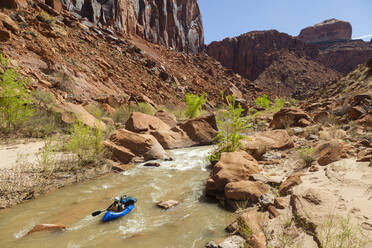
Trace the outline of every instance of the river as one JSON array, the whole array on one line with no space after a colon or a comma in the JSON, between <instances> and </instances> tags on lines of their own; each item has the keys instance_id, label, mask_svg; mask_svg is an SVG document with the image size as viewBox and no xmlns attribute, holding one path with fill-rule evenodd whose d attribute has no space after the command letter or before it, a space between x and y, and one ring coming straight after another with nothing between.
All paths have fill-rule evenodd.
<instances>
[{"instance_id":1,"label":"river","mask_svg":"<svg viewBox=\"0 0 372 248\"><path fill-rule=\"evenodd\" d=\"M141 165L122 173L109 175L86 183L77 184L66 187L1 212L0 217L0 248L15 247L39 248L44 247L66 247L70 248L85 247L120 247L163 248L170 247L175 248L204 247L207 242L225 235L224 228L232 221L233 215L222 209L215 203L208 202L203 195L204 185L209 175L208 164L205 158L213 148L209 146L172 150L167 152L175 161L162 162L160 167L145 167ZM128 215L118 220L107 223L101 223L102 214L93 218L90 214L94 211L104 209L112 202L114 197L125 193L138 199L135 209ZM64 224L69 228L63 232L42 232L25 235L36 224L45 224L43 223ZM159 209L155 204L157 201L171 199L181 201L180 205L167 211Z\"/></svg>"}]
</instances>

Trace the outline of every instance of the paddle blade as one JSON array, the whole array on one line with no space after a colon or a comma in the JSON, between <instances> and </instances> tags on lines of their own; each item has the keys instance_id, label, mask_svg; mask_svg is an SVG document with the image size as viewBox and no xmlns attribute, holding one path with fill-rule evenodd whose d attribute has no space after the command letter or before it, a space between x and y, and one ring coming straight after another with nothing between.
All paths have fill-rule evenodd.
<instances>
[{"instance_id":1,"label":"paddle blade","mask_svg":"<svg viewBox=\"0 0 372 248\"><path fill-rule=\"evenodd\" d=\"M92 215L93 217L101 214L103 212L101 211L95 211L97 212L93 212Z\"/></svg>"}]
</instances>

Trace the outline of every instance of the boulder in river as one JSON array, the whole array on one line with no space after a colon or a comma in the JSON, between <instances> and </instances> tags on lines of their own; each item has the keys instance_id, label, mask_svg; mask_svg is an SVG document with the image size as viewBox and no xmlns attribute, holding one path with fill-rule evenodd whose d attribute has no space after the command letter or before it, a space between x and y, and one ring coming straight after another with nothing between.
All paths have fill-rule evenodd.
<instances>
[{"instance_id":1,"label":"boulder in river","mask_svg":"<svg viewBox=\"0 0 372 248\"><path fill-rule=\"evenodd\" d=\"M244 151L235 151L237 152L222 153L219 162L214 166L210 177L207 182L206 190L208 195L214 196L220 194L224 194L226 185L231 182L236 182L244 180L248 180L250 175L260 173L261 169L258 165L258 163L251 155Z\"/></svg>"},{"instance_id":2,"label":"boulder in river","mask_svg":"<svg viewBox=\"0 0 372 248\"><path fill-rule=\"evenodd\" d=\"M165 201L162 201L157 203L157 206L163 209L169 209L174 207L180 204L178 201L174 200L169 200Z\"/></svg>"},{"instance_id":3,"label":"boulder in river","mask_svg":"<svg viewBox=\"0 0 372 248\"><path fill-rule=\"evenodd\" d=\"M112 150L113 155L113 159L114 159L123 163L138 162L151 160L158 159L166 159L167 157L166 153L163 148L159 143L153 136L146 134L140 134L134 133L124 129L120 129L122 130L118 130L111 136L109 141L105 141L104 145Z\"/></svg>"},{"instance_id":4,"label":"boulder in river","mask_svg":"<svg viewBox=\"0 0 372 248\"><path fill-rule=\"evenodd\" d=\"M214 114L197 118L191 119L181 124L180 127L192 140L196 142L200 145L209 145L213 143L215 137L216 137L218 130L216 120L216 118Z\"/></svg>"},{"instance_id":5,"label":"boulder in river","mask_svg":"<svg viewBox=\"0 0 372 248\"><path fill-rule=\"evenodd\" d=\"M38 224L34 226L27 234L31 234L35 232L46 231L55 231L60 230L58 231L65 230L67 227L65 225L59 224Z\"/></svg>"}]
</instances>

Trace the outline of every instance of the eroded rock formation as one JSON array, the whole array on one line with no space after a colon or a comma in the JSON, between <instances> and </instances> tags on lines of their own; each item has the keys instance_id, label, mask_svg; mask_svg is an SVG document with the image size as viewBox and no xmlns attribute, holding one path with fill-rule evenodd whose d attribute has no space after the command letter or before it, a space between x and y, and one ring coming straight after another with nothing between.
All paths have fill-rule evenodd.
<instances>
[{"instance_id":1,"label":"eroded rock formation","mask_svg":"<svg viewBox=\"0 0 372 248\"><path fill-rule=\"evenodd\" d=\"M197 0L100 0L80 0L76 1L68 0L60 0L65 8L96 24L99 23L106 25L114 25L116 28L129 34L136 34L154 43L161 44L182 51L198 52L204 47L204 38L201 14Z\"/></svg>"},{"instance_id":2,"label":"eroded rock formation","mask_svg":"<svg viewBox=\"0 0 372 248\"><path fill-rule=\"evenodd\" d=\"M334 41L343 40L350 40L352 35L352 25L348 22L342 21L335 19L330 19L306 28L302 29L298 38L308 43L314 43Z\"/></svg>"},{"instance_id":3,"label":"eroded rock formation","mask_svg":"<svg viewBox=\"0 0 372 248\"><path fill-rule=\"evenodd\" d=\"M306 43L287 34L279 32L275 30L270 30L268 31L253 31L234 38L227 38L222 41L216 42L212 42L207 48L207 53L211 56L220 61L222 65L247 78L250 80L255 80L271 63L279 57L277 50L286 49L299 55L314 58L318 56L318 50L316 46L307 45Z\"/></svg>"}]
</instances>

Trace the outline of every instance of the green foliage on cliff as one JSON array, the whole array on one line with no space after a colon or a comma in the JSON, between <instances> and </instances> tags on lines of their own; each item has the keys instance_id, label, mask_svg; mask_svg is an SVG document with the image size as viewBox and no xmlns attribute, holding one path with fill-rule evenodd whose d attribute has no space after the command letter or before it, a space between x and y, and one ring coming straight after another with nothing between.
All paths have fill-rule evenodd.
<instances>
[{"instance_id":1,"label":"green foliage on cliff","mask_svg":"<svg viewBox=\"0 0 372 248\"><path fill-rule=\"evenodd\" d=\"M256 98L255 102L257 106L265 109L265 110L269 108L270 104L270 100L269 100L267 95L266 94L264 95Z\"/></svg>"},{"instance_id":2,"label":"green foliage on cliff","mask_svg":"<svg viewBox=\"0 0 372 248\"><path fill-rule=\"evenodd\" d=\"M30 92L26 88L27 83L26 82L15 69L9 67L9 60L4 57L0 53L0 119L1 121L0 128L7 132L18 127L22 123L29 119L33 113L32 102L32 98Z\"/></svg>"},{"instance_id":3,"label":"green foliage on cliff","mask_svg":"<svg viewBox=\"0 0 372 248\"><path fill-rule=\"evenodd\" d=\"M203 104L206 103L206 93L204 93L200 96L194 94L188 93L186 95L186 107L187 105L186 111L185 113L188 118L195 118L199 116L200 115L200 111L202 107Z\"/></svg>"}]
</instances>

